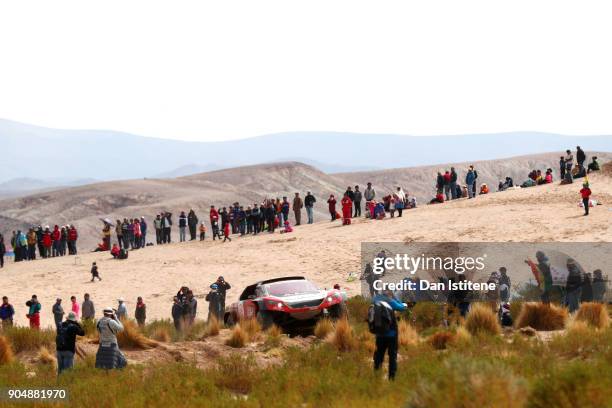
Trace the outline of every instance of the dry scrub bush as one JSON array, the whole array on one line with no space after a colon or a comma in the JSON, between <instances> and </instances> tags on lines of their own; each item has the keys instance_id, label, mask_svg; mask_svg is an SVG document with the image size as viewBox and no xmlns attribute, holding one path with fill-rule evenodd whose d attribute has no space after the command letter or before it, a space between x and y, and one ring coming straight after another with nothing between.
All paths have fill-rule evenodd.
<instances>
[{"instance_id":1,"label":"dry scrub bush","mask_svg":"<svg viewBox=\"0 0 612 408\"><path fill-rule=\"evenodd\" d=\"M225 344L231 347L236 348L241 348L245 346L249 341L249 337L247 332L240 324L236 324L232 329L230 337L226 340Z\"/></svg>"},{"instance_id":2,"label":"dry scrub bush","mask_svg":"<svg viewBox=\"0 0 612 408\"><path fill-rule=\"evenodd\" d=\"M157 341L164 342L170 342L171 338L171 336L167 328L165 327L161 327L161 326L153 329L153 330L150 337L155 340Z\"/></svg>"},{"instance_id":3,"label":"dry scrub bush","mask_svg":"<svg viewBox=\"0 0 612 408\"><path fill-rule=\"evenodd\" d=\"M334 328L333 324L330 319L325 318L318 320L318 321L315 326L314 333L315 336L319 339L324 339L326 338L333 332Z\"/></svg>"},{"instance_id":4,"label":"dry scrub bush","mask_svg":"<svg viewBox=\"0 0 612 408\"><path fill-rule=\"evenodd\" d=\"M471 335L483 334L492 335L497 335L501 333L501 326L495 313L491 309L489 305L483 304L475 304L470 310L465 321L465 327Z\"/></svg>"},{"instance_id":5,"label":"dry scrub bush","mask_svg":"<svg viewBox=\"0 0 612 408\"><path fill-rule=\"evenodd\" d=\"M606 306L601 303L597 303L590 302L586 303L582 303L580 307L575 316L575 320L584 322L590 326L597 329L606 329L609 325L609 318Z\"/></svg>"},{"instance_id":6,"label":"dry scrub bush","mask_svg":"<svg viewBox=\"0 0 612 408\"><path fill-rule=\"evenodd\" d=\"M565 326L568 315L567 310L558 306L551 304L546 304L538 302L528 302L523 304L521 311L516 321L516 327L521 328L529 326L536 330L542 331L562 330Z\"/></svg>"},{"instance_id":7,"label":"dry scrub bush","mask_svg":"<svg viewBox=\"0 0 612 408\"><path fill-rule=\"evenodd\" d=\"M41 347L38 353L36 361L44 365L50 365L54 367L57 367L57 361L55 357L49 350L47 347Z\"/></svg>"},{"instance_id":8,"label":"dry scrub bush","mask_svg":"<svg viewBox=\"0 0 612 408\"><path fill-rule=\"evenodd\" d=\"M268 328L265 333L266 333L267 337L265 341L265 345L270 348L279 346L281 344L283 332L278 326L274 324Z\"/></svg>"},{"instance_id":9,"label":"dry scrub bush","mask_svg":"<svg viewBox=\"0 0 612 408\"><path fill-rule=\"evenodd\" d=\"M23 351L36 351L43 347L51 347L55 345L55 331L50 329L38 330L34 330L27 327L13 326L13 327L3 330L4 335L12 345L12 348L15 353L19 353Z\"/></svg>"},{"instance_id":10,"label":"dry scrub bush","mask_svg":"<svg viewBox=\"0 0 612 408\"><path fill-rule=\"evenodd\" d=\"M408 346L412 346L418 344L419 340L419 335L414 327L404 320L400 320L398 323L399 340L399 345L404 347Z\"/></svg>"},{"instance_id":11,"label":"dry scrub bush","mask_svg":"<svg viewBox=\"0 0 612 408\"><path fill-rule=\"evenodd\" d=\"M262 332L262 327L257 319L251 318L252 319L247 319L241 322L242 327L246 332L250 341L255 341L259 336Z\"/></svg>"},{"instance_id":12,"label":"dry scrub bush","mask_svg":"<svg viewBox=\"0 0 612 408\"><path fill-rule=\"evenodd\" d=\"M130 320L123 320L122 322L124 330L117 334L117 340L121 348L134 349L149 349L157 346L156 342L144 336L134 321Z\"/></svg>"},{"instance_id":13,"label":"dry scrub bush","mask_svg":"<svg viewBox=\"0 0 612 408\"><path fill-rule=\"evenodd\" d=\"M444 350L453 342L455 337L454 333L447 331L440 331L435 333L429 338L429 342L432 347L437 350Z\"/></svg>"},{"instance_id":14,"label":"dry scrub bush","mask_svg":"<svg viewBox=\"0 0 612 408\"><path fill-rule=\"evenodd\" d=\"M4 336L0 335L0 365L8 364L12 362L14 358L14 354L10 343L8 339Z\"/></svg>"},{"instance_id":15,"label":"dry scrub bush","mask_svg":"<svg viewBox=\"0 0 612 408\"><path fill-rule=\"evenodd\" d=\"M204 333L204 337L216 336L219 334L220 330L220 325L219 321L216 317L212 316L210 317L212 318L208 319Z\"/></svg>"},{"instance_id":16,"label":"dry scrub bush","mask_svg":"<svg viewBox=\"0 0 612 408\"><path fill-rule=\"evenodd\" d=\"M334 330L329 339L330 339L331 344L335 346L339 351L345 352L355 350L357 347L357 340L355 336L352 328L349 323L347 319L339 319L335 324Z\"/></svg>"}]
</instances>

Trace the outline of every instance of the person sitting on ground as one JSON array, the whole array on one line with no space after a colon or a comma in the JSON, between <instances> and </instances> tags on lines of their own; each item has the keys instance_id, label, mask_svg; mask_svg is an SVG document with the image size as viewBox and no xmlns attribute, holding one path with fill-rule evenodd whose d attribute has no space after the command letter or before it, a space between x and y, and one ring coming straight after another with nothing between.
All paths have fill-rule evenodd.
<instances>
[{"instance_id":1,"label":"person sitting on ground","mask_svg":"<svg viewBox=\"0 0 612 408\"><path fill-rule=\"evenodd\" d=\"M546 172L544 182L546 183L544 184L549 184L553 182L553 178L552 169L548 168Z\"/></svg>"},{"instance_id":2,"label":"person sitting on ground","mask_svg":"<svg viewBox=\"0 0 612 408\"><path fill-rule=\"evenodd\" d=\"M120 251L120 250L117 244L115 243L114 243L111 250L111 255L112 255L114 259L117 259L119 257Z\"/></svg>"},{"instance_id":3,"label":"person sitting on ground","mask_svg":"<svg viewBox=\"0 0 612 408\"><path fill-rule=\"evenodd\" d=\"M443 192L437 192L436 196L435 197L431 199L430 204L434 204L443 203L444 201L444 195L441 193Z\"/></svg>"},{"instance_id":4,"label":"person sitting on ground","mask_svg":"<svg viewBox=\"0 0 612 408\"><path fill-rule=\"evenodd\" d=\"M293 230L291 226L289 221L287 219L284 224L284 228L279 232L282 233L289 233L293 232Z\"/></svg>"},{"instance_id":5,"label":"person sitting on ground","mask_svg":"<svg viewBox=\"0 0 612 408\"><path fill-rule=\"evenodd\" d=\"M600 170L600 166L597 160L597 156L593 156L592 158L592 162L588 164L587 174L593 171L598 171Z\"/></svg>"},{"instance_id":6,"label":"person sitting on ground","mask_svg":"<svg viewBox=\"0 0 612 408\"><path fill-rule=\"evenodd\" d=\"M103 311L103 318L98 321L96 327L99 334L99 347L96 356L95 367L103 369L118 369L123 368L127 365L127 361L124 355L119 349L117 338L117 334L125 329L120 320L115 314L112 308L105 308Z\"/></svg>"},{"instance_id":7,"label":"person sitting on ground","mask_svg":"<svg viewBox=\"0 0 612 408\"><path fill-rule=\"evenodd\" d=\"M489 193L489 189L486 183L483 183L481 186L480 190L480 194L487 194Z\"/></svg>"},{"instance_id":8,"label":"person sitting on ground","mask_svg":"<svg viewBox=\"0 0 612 408\"><path fill-rule=\"evenodd\" d=\"M574 179L577 178L584 178L586 175L587 174L585 169L584 167L580 165L576 165L572 171L572 175Z\"/></svg>"},{"instance_id":9,"label":"person sitting on ground","mask_svg":"<svg viewBox=\"0 0 612 408\"><path fill-rule=\"evenodd\" d=\"M532 187L536 185L536 183L531 177L524 181L520 188L527 188Z\"/></svg>"},{"instance_id":10,"label":"person sitting on ground","mask_svg":"<svg viewBox=\"0 0 612 408\"><path fill-rule=\"evenodd\" d=\"M386 214L385 215L385 210L384 203L380 202L378 202L375 207L374 211L374 215L375 219L380 220L384 219Z\"/></svg>"}]
</instances>

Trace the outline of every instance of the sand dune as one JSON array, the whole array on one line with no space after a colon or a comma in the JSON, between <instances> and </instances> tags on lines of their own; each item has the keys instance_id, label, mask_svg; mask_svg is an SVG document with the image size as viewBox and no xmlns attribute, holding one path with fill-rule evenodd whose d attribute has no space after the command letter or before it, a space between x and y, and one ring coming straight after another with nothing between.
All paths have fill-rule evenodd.
<instances>
[{"instance_id":1,"label":"sand dune","mask_svg":"<svg viewBox=\"0 0 612 408\"><path fill-rule=\"evenodd\" d=\"M591 216L583 217L579 206L579 183L567 186L549 185L491 194L472 200L460 200L442 205L426 206L407 211L404 217L379 221L360 219L350 226L341 226L339 222L321 222L297 228L291 235L267 234L255 237L237 237L230 243L204 241L153 247L131 252L128 261L114 261L105 253L88 253L74 257L65 257L27 263L10 264L0 272L3 277L2 294L9 295L18 311L17 323L26 324L24 302L35 292L43 303L42 321L47 325L52 321L50 310L54 299L59 296L67 301L74 293L80 300L85 292L90 293L99 311L105 305L115 305L115 299L120 296L125 297L131 314L137 296L143 296L147 303L150 318L169 317L172 297L181 285L188 285L199 295L206 294L209 283L222 274L233 286L228 300L235 300L244 286L257 280L282 275L304 275L325 288L339 282L351 295L359 292L359 282L346 283L347 274L359 271L360 244L365 241L585 241L612 242L612 180L604 175L591 176L594 197L604 204L592 210ZM97 261L103 281L90 284L89 269L92 261ZM208 305L201 298L198 312L203 316ZM152 180L150 185L161 185L166 182ZM180 179L179 183L186 183L189 187L193 181ZM197 180L203 187L211 181ZM296 178L308 176L295 174Z\"/></svg>"},{"instance_id":2,"label":"sand dune","mask_svg":"<svg viewBox=\"0 0 612 408\"><path fill-rule=\"evenodd\" d=\"M348 185L364 185L368 181L373 182L380 198L400 185L422 203L433 197L436 171L450 168L451 164L377 171L328 175L311 166L296 162L287 162L240 167L172 179L148 179L105 182L35 194L0 201L0 227L5 236L9 236L11 230L27 228L32 225L75 224L80 232L79 247L83 250L91 250L100 240L101 218L119 219L145 216L149 221L162 210L168 210L178 216L179 211L193 208L201 219L207 221L210 204L226 206L236 201L246 205L261 201L264 197L281 197L285 195L291 199L296 191L304 195L310 189L319 200L315 210L318 220L327 218L327 207L325 202L329 194L342 194ZM557 172L558 152L540 155L526 156L507 159L475 162L479 175L479 182L486 182L496 189L498 181L508 175L518 182L523 181L530 169L551 167ZM458 170L460 179L464 178L468 163L453 164ZM602 162L612 160L612 153L597 153Z\"/></svg>"}]
</instances>

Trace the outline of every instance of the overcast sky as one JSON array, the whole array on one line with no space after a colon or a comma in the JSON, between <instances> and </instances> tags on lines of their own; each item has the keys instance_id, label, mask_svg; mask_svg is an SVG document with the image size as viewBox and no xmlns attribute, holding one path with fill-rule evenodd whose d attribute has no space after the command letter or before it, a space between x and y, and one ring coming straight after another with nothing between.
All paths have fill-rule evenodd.
<instances>
[{"instance_id":1,"label":"overcast sky","mask_svg":"<svg viewBox=\"0 0 612 408\"><path fill-rule=\"evenodd\" d=\"M143 135L192 140L226 140L276 132L310 130L376 132L423 135L532 130L573 134L612 134L612 54L610 50L612 1L455 1L357 1L318 0L174 1L31 1L4 1L0 7L0 117L49 127L114 129Z\"/></svg>"}]
</instances>

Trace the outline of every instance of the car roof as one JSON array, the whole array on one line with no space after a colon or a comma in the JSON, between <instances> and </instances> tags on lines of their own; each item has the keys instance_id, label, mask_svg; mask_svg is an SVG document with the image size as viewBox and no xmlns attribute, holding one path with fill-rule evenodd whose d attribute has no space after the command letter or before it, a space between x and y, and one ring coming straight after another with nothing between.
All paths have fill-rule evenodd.
<instances>
[{"instance_id":1,"label":"car roof","mask_svg":"<svg viewBox=\"0 0 612 408\"><path fill-rule=\"evenodd\" d=\"M240 296L239 300L244 300L255 293L255 288L260 285L278 282L282 281L301 280L306 280L306 278L302 276L292 276L290 277L283 277L264 280L255 283L246 287Z\"/></svg>"}]
</instances>

